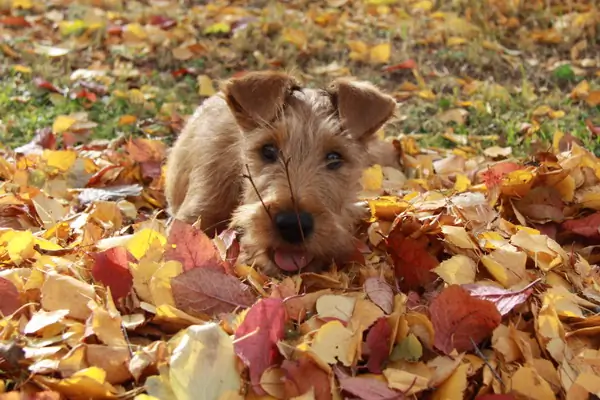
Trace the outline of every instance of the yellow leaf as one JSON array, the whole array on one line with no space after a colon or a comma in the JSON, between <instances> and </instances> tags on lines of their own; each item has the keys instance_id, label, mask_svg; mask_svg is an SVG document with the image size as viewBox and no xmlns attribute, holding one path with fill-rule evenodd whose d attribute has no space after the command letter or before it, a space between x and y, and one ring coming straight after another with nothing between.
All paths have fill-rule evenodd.
<instances>
[{"instance_id":1,"label":"yellow leaf","mask_svg":"<svg viewBox=\"0 0 600 400\"><path fill-rule=\"evenodd\" d=\"M216 93L211 78L206 75L201 75L197 77L198 88L198 92L200 96L210 97Z\"/></svg>"},{"instance_id":2,"label":"yellow leaf","mask_svg":"<svg viewBox=\"0 0 600 400\"><path fill-rule=\"evenodd\" d=\"M119 118L118 124L121 126L125 125L129 125L133 124L137 121L137 117L132 115L124 115Z\"/></svg>"},{"instance_id":3,"label":"yellow leaf","mask_svg":"<svg viewBox=\"0 0 600 400\"><path fill-rule=\"evenodd\" d=\"M316 309L320 319L333 318L346 322L349 321L353 314L357 298L343 295L323 295L316 301Z\"/></svg>"},{"instance_id":4,"label":"yellow leaf","mask_svg":"<svg viewBox=\"0 0 600 400\"><path fill-rule=\"evenodd\" d=\"M31 9L33 6L33 2L30 0L12 0L12 8L15 9L19 8L24 9Z\"/></svg>"},{"instance_id":5,"label":"yellow leaf","mask_svg":"<svg viewBox=\"0 0 600 400\"><path fill-rule=\"evenodd\" d=\"M445 235L444 240L461 249L475 250L477 247L464 227L448 225L444 225L442 228L442 233Z\"/></svg>"},{"instance_id":6,"label":"yellow leaf","mask_svg":"<svg viewBox=\"0 0 600 400\"><path fill-rule=\"evenodd\" d=\"M153 299L153 305L157 306L166 305L175 306L170 283L171 279L172 278L179 275L184 271L181 263L177 261L172 260L163 263L163 264L153 275L150 281L149 289Z\"/></svg>"},{"instance_id":7,"label":"yellow leaf","mask_svg":"<svg viewBox=\"0 0 600 400\"><path fill-rule=\"evenodd\" d=\"M302 49L306 47L308 39L305 31L299 29L285 28L282 33L282 38L287 42L293 44L300 49Z\"/></svg>"},{"instance_id":8,"label":"yellow leaf","mask_svg":"<svg viewBox=\"0 0 600 400\"><path fill-rule=\"evenodd\" d=\"M532 367L526 366L521 366L513 375L509 383L512 390L518 394L532 400L546 400L557 399L548 382L543 379Z\"/></svg>"},{"instance_id":9,"label":"yellow leaf","mask_svg":"<svg viewBox=\"0 0 600 400\"><path fill-rule=\"evenodd\" d=\"M598 91L593 91L589 93L589 94L585 100L587 104L591 107L595 107L599 105L600 105L600 90L596 90Z\"/></svg>"},{"instance_id":10,"label":"yellow leaf","mask_svg":"<svg viewBox=\"0 0 600 400\"><path fill-rule=\"evenodd\" d=\"M41 304L44 309L50 311L64 309L69 310L69 316L75 319L84 320L90 315L91 311L87 305L90 299L95 299L96 295L93 286L75 278L67 275L62 275L53 272L48 275L44 284L41 289Z\"/></svg>"},{"instance_id":11,"label":"yellow leaf","mask_svg":"<svg viewBox=\"0 0 600 400\"><path fill-rule=\"evenodd\" d=\"M520 197L524 196L530 189L533 183L534 176L532 172L527 170L517 170L511 172L505 176L503 180L501 189L503 194L507 196L511 196Z\"/></svg>"},{"instance_id":12,"label":"yellow leaf","mask_svg":"<svg viewBox=\"0 0 600 400\"><path fill-rule=\"evenodd\" d=\"M207 35L211 34L228 33L232 30L231 29L230 25L224 22L219 22L209 26L205 29L203 33Z\"/></svg>"},{"instance_id":13,"label":"yellow leaf","mask_svg":"<svg viewBox=\"0 0 600 400\"><path fill-rule=\"evenodd\" d=\"M422 90L418 92L417 95L423 99L426 100L432 101L436 99L436 96L432 90Z\"/></svg>"},{"instance_id":14,"label":"yellow leaf","mask_svg":"<svg viewBox=\"0 0 600 400\"><path fill-rule=\"evenodd\" d=\"M391 47L390 43L382 43L370 49L370 62L378 64L384 64L388 63L390 58L391 52Z\"/></svg>"},{"instance_id":15,"label":"yellow leaf","mask_svg":"<svg viewBox=\"0 0 600 400\"><path fill-rule=\"evenodd\" d=\"M421 0L423 1L419 1L412 5L412 9L414 10L429 11L433 8L433 2L429 0Z\"/></svg>"},{"instance_id":16,"label":"yellow leaf","mask_svg":"<svg viewBox=\"0 0 600 400\"><path fill-rule=\"evenodd\" d=\"M462 37L460 37L452 36L447 39L447 46L451 47L458 46L465 44L467 41L467 39Z\"/></svg>"},{"instance_id":17,"label":"yellow leaf","mask_svg":"<svg viewBox=\"0 0 600 400\"><path fill-rule=\"evenodd\" d=\"M407 396L411 396L427 389L428 387L429 378L406 371L392 368L386 368L383 372L383 374L387 380L389 387L400 391Z\"/></svg>"},{"instance_id":18,"label":"yellow leaf","mask_svg":"<svg viewBox=\"0 0 600 400\"><path fill-rule=\"evenodd\" d=\"M470 367L469 364L464 363L459 365L450 377L441 384L433 393L433 400L456 400L464 398L464 393L467 387L467 373Z\"/></svg>"},{"instance_id":19,"label":"yellow leaf","mask_svg":"<svg viewBox=\"0 0 600 400\"><path fill-rule=\"evenodd\" d=\"M574 179L570 174L561 181L557 183L554 187L560 194L563 201L568 202L572 202L574 198L576 185Z\"/></svg>"},{"instance_id":20,"label":"yellow leaf","mask_svg":"<svg viewBox=\"0 0 600 400\"><path fill-rule=\"evenodd\" d=\"M11 261L17 265L21 264L25 260L34 257L35 253L34 247L35 241L32 232L28 231L15 231L11 230L4 233L0 237L0 243L2 243L6 250ZM0 254L2 254L1 250Z\"/></svg>"},{"instance_id":21,"label":"yellow leaf","mask_svg":"<svg viewBox=\"0 0 600 400\"><path fill-rule=\"evenodd\" d=\"M585 99L589 94L590 86L587 80L583 80L571 91L570 96L573 99Z\"/></svg>"},{"instance_id":22,"label":"yellow leaf","mask_svg":"<svg viewBox=\"0 0 600 400\"><path fill-rule=\"evenodd\" d=\"M477 264L470 258L464 255L457 254L439 264L433 271L437 274L449 285L458 284L469 284L474 283L475 277L477 270Z\"/></svg>"},{"instance_id":23,"label":"yellow leaf","mask_svg":"<svg viewBox=\"0 0 600 400\"><path fill-rule=\"evenodd\" d=\"M133 235L128 241L126 247L129 252L138 260L142 258L148 251L150 249L154 247L162 247L166 244L167 240L162 234L152 229L144 228Z\"/></svg>"},{"instance_id":24,"label":"yellow leaf","mask_svg":"<svg viewBox=\"0 0 600 400\"><path fill-rule=\"evenodd\" d=\"M77 121L75 118L63 115L59 115L55 120L53 124L53 128L52 128L54 133L62 133L66 131Z\"/></svg>"},{"instance_id":25,"label":"yellow leaf","mask_svg":"<svg viewBox=\"0 0 600 400\"><path fill-rule=\"evenodd\" d=\"M15 72L17 72L25 74L29 74L33 71L32 70L30 67L17 64L19 65L15 65L12 67Z\"/></svg>"},{"instance_id":26,"label":"yellow leaf","mask_svg":"<svg viewBox=\"0 0 600 400\"><path fill-rule=\"evenodd\" d=\"M481 259L483 265L494 278L505 287L508 288L520 282L526 278L526 268L527 256L524 252L501 249L497 249L489 254L483 256Z\"/></svg>"},{"instance_id":27,"label":"yellow leaf","mask_svg":"<svg viewBox=\"0 0 600 400\"><path fill-rule=\"evenodd\" d=\"M339 321L336 320L325 323L316 333L310 351L323 361L329 364L335 364L339 361L346 366L352 365L358 356L358 346L361 340L353 331L347 328Z\"/></svg>"},{"instance_id":28,"label":"yellow leaf","mask_svg":"<svg viewBox=\"0 0 600 400\"><path fill-rule=\"evenodd\" d=\"M76 372L68 378L60 380L39 375L36 376L36 380L38 380L44 385L48 387L52 390L56 391L69 398L103 398L107 399L116 398L117 391L110 383L106 382L106 372L98 367L90 367Z\"/></svg>"},{"instance_id":29,"label":"yellow leaf","mask_svg":"<svg viewBox=\"0 0 600 400\"><path fill-rule=\"evenodd\" d=\"M348 41L347 44L350 49L349 59L356 61L365 61L369 55L369 51L368 47L365 42L359 41Z\"/></svg>"},{"instance_id":30,"label":"yellow leaf","mask_svg":"<svg viewBox=\"0 0 600 400\"><path fill-rule=\"evenodd\" d=\"M75 162L77 158L77 154L75 151L67 150L44 150L42 157L45 161L47 166L49 167L58 169L59 171L66 172L72 167Z\"/></svg>"},{"instance_id":31,"label":"yellow leaf","mask_svg":"<svg viewBox=\"0 0 600 400\"><path fill-rule=\"evenodd\" d=\"M375 164L363 172L362 180L363 188L368 191L376 191L382 188L383 180L383 171L381 165Z\"/></svg>"},{"instance_id":32,"label":"yellow leaf","mask_svg":"<svg viewBox=\"0 0 600 400\"><path fill-rule=\"evenodd\" d=\"M144 27L138 23L130 23L125 26L125 31L131 33L140 39L145 39L147 38L147 34Z\"/></svg>"}]
</instances>

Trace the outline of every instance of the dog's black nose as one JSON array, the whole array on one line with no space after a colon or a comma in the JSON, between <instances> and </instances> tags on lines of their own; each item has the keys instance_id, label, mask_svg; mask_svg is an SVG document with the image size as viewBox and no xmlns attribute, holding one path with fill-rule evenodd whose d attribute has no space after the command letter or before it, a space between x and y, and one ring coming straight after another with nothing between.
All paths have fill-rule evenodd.
<instances>
[{"instance_id":1,"label":"dog's black nose","mask_svg":"<svg viewBox=\"0 0 600 400\"><path fill-rule=\"evenodd\" d=\"M314 221L312 214L306 212L284 211L275 215L274 222L282 238L287 242L293 244L301 243L305 239L313 233Z\"/></svg>"}]
</instances>

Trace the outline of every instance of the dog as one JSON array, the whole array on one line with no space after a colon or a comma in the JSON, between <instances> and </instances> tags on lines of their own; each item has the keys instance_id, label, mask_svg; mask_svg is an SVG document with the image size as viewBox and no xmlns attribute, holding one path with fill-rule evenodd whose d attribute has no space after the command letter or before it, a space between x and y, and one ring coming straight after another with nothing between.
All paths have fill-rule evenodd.
<instances>
[{"instance_id":1,"label":"dog","mask_svg":"<svg viewBox=\"0 0 600 400\"><path fill-rule=\"evenodd\" d=\"M362 173L368 166L375 164L399 166L397 154L390 143L379 140L375 134L395 113L396 101L368 82L339 77L324 89L303 88L293 76L282 72L258 71L228 80L221 87L220 92L204 101L186 123L169 154L167 161L165 193L171 217L191 224L196 223L209 235L231 228L240 233L240 261L256 265L268 276L319 270L355 251L354 229L365 213L365 208L358 205Z\"/></svg>"}]
</instances>

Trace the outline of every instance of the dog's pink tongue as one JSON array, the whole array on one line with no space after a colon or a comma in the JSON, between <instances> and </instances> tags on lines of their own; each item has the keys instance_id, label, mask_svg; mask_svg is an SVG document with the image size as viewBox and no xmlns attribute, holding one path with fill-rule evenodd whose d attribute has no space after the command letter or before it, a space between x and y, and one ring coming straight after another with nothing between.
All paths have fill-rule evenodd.
<instances>
[{"instance_id":1,"label":"dog's pink tongue","mask_svg":"<svg viewBox=\"0 0 600 400\"><path fill-rule=\"evenodd\" d=\"M274 256L274 260L278 267L283 270L290 272L297 271L307 266L312 259L312 257L309 257L307 253L299 250L276 250Z\"/></svg>"}]
</instances>

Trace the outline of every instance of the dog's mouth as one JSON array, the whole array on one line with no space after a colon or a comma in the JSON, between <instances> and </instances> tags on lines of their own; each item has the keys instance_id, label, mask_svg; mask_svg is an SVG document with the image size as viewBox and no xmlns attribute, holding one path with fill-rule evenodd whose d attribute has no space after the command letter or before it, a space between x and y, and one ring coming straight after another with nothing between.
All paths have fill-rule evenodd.
<instances>
[{"instance_id":1,"label":"dog's mouth","mask_svg":"<svg viewBox=\"0 0 600 400\"><path fill-rule=\"evenodd\" d=\"M312 261L314 257L310 254L304 250L300 249L290 249L280 248L274 250L273 259L275 263L281 270L289 272L295 272L299 271L303 269Z\"/></svg>"}]
</instances>

